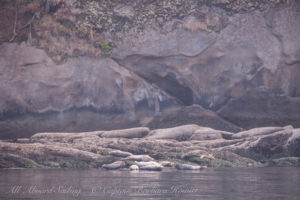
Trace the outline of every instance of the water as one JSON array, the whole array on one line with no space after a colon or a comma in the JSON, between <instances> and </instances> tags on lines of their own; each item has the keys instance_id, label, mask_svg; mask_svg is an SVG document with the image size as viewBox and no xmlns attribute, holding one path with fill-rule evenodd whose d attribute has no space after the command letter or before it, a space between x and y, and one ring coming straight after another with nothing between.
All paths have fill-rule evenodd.
<instances>
[{"instance_id":1,"label":"water","mask_svg":"<svg viewBox=\"0 0 300 200\"><path fill-rule=\"evenodd\" d=\"M143 171L137 172L123 171L87 170L18 169L0 170L0 199L75 199L89 200L126 199L137 200L152 199L201 200L253 200L260 199L281 200L285 199L290 200L300 200L300 168L222 168L220 169L209 169L195 172L187 171L165 170L161 172L155 172Z\"/></svg>"}]
</instances>

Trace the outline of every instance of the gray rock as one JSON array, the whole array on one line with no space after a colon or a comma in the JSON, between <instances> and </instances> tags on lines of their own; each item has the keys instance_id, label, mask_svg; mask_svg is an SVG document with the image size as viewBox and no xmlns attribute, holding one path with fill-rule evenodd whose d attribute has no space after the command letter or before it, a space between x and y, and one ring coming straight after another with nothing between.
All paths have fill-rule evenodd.
<instances>
[{"instance_id":1,"label":"gray rock","mask_svg":"<svg viewBox=\"0 0 300 200\"><path fill-rule=\"evenodd\" d=\"M282 95L281 96L272 94L266 91L250 91L241 97L234 99L230 100L223 108L218 111L218 114L223 117L230 121L234 121L236 125L237 125L246 129L249 129L257 127L276 126L284 126L290 124L296 127L300 127L300 117L298 113L300 112L300 98L296 97L295 98ZM298 73L296 72L290 72L293 73Z\"/></svg>"},{"instance_id":2,"label":"gray rock","mask_svg":"<svg viewBox=\"0 0 300 200\"><path fill-rule=\"evenodd\" d=\"M114 48L112 53L113 57L120 59L126 58L127 56L139 54L141 55L158 56L185 55L190 56L194 56L199 54L216 41L216 33L210 33L200 30L192 31L188 30L181 26L176 29L165 34L158 29L156 29L150 25L146 26L141 34L136 34L137 30L132 29L121 36L124 40L115 41L116 48ZM175 25L177 20L170 22L170 26Z\"/></svg>"},{"instance_id":3,"label":"gray rock","mask_svg":"<svg viewBox=\"0 0 300 200\"><path fill-rule=\"evenodd\" d=\"M123 5L119 5L115 7L114 10L114 11L117 16L124 17L130 19L132 19L133 18L135 14L135 10L130 6Z\"/></svg>"},{"instance_id":4,"label":"gray rock","mask_svg":"<svg viewBox=\"0 0 300 200\"><path fill-rule=\"evenodd\" d=\"M288 142L294 140L292 139L291 139L293 135L293 129L289 128L286 128L286 129L268 134L269 135L261 135L254 137L247 137L245 138L235 145L224 147L224 149L234 151L237 153L255 160L264 159L268 159L272 157L281 156L281 155L290 154L288 149L290 148L289 145L293 144ZM296 147L298 144L297 142ZM293 153L295 153L294 150Z\"/></svg>"},{"instance_id":5,"label":"gray rock","mask_svg":"<svg viewBox=\"0 0 300 200\"><path fill-rule=\"evenodd\" d=\"M286 144L286 147L289 153L289 155L296 156L296 157L300 157L300 129L294 129L293 132L292 136L289 138Z\"/></svg>"},{"instance_id":6,"label":"gray rock","mask_svg":"<svg viewBox=\"0 0 300 200\"><path fill-rule=\"evenodd\" d=\"M284 59L288 64L292 64L300 61L299 55L300 51L299 43L295 42L295 38L300 34L300 28L299 24L300 18L299 12L300 6L299 2L295 1L290 1L290 6L285 9L275 8L270 12L268 12L266 16L267 22L271 29L273 36L279 39L282 46L283 54L286 55Z\"/></svg>"},{"instance_id":7,"label":"gray rock","mask_svg":"<svg viewBox=\"0 0 300 200\"><path fill-rule=\"evenodd\" d=\"M76 132L119 129L140 126L150 118L151 128L166 128L190 123L208 126L216 129L237 132L239 127L247 129L264 126L283 126L290 123L295 127L300 127L300 79L299 60L300 44L294 41L300 33L299 1L293 0L286 1L258 2L223 0L213 1L208 8L193 1L168 1L169 8L162 7L164 0L155 3L135 1L130 5L110 2L103 4L91 2L82 3L84 19L74 23L75 27L80 27L79 34L87 34L84 28L95 26L97 33L90 32L87 40L76 37L77 33L66 33L73 35L69 38L60 34L50 37L53 30L45 30L50 35L32 38L38 48L21 43L1 43L0 48L0 128L1 138L28 137L37 132ZM99 48L94 45L99 39L112 42L112 54L102 58ZM12 34L5 27L13 23L13 16L10 21L0 24L0 37L6 42ZM58 55L64 63L56 64L41 47L47 49L49 55ZM211 114L202 109L188 112L194 103L210 110ZM165 115L164 111L172 107L176 109L171 117ZM182 107L188 110L181 116L177 115ZM57 20L53 15L46 15L51 19L46 21ZM17 42L24 38L18 37ZM73 57L65 60L67 56Z\"/></svg>"},{"instance_id":8,"label":"gray rock","mask_svg":"<svg viewBox=\"0 0 300 200\"><path fill-rule=\"evenodd\" d=\"M285 145L287 142L289 138L293 133L294 132L290 129L285 129L285 130L273 133L273 134L268 135L261 138L256 142L253 143L253 146L250 146L249 150L263 155L266 157L270 157L274 155L275 154L279 154L285 151Z\"/></svg>"},{"instance_id":9,"label":"gray rock","mask_svg":"<svg viewBox=\"0 0 300 200\"><path fill-rule=\"evenodd\" d=\"M210 127L215 129L227 131L232 132L237 132L241 131L241 128L227 121L220 117L215 113L198 105L195 104L190 106L179 106L166 109L159 113L154 116L144 123L142 121L142 125L151 128L151 129L168 128L189 124L195 124L199 125L203 127Z\"/></svg>"},{"instance_id":10,"label":"gray rock","mask_svg":"<svg viewBox=\"0 0 300 200\"><path fill-rule=\"evenodd\" d=\"M299 127L300 121L298 114L300 89L299 78L299 57L299 44L293 41L299 33L299 19L299 3L291 1L281 6L268 9L264 12L252 12L233 15L226 25L222 27L217 39L213 38L216 32L202 31L209 25L193 16L187 16L163 36L154 27L147 28L136 38L134 34L124 35L125 40L115 50L114 55L119 58L123 66L162 88L185 105L190 105L197 103L206 108L218 111L222 117L244 128L264 126L284 125L290 123ZM203 41L214 41L203 46L192 40L196 38ZM185 36L191 38L192 45L188 42L181 43ZM216 18L226 21L224 15L220 14ZM174 42L172 34L182 37ZM205 35L213 36L209 39L205 39ZM185 51L186 43L189 47L189 51ZM261 90L270 94L261 94ZM129 52L124 49L129 49L134 52ZM277 106L282 103L287 106ZM206 46L205 51L200 48ZM203 15L209 19L208 14Z\"/></svg>"},{"instance_id":11,"label":"gray rock","mask_svg":"<svg viewBox=\"0 0 300 200\"><path fill-rule=\"evenodd\" d=\"M1 114L0 127L1 137L14 137L14 134L20 134L27 137L37 132L72 132L87 131L103 129L114 129L132 126L137 123L138 119L137 115L140 109L143 116L147 115L144 110L153 110L159 96L160 104L166 100L170 102L170 98L161 90L152 86L139 77L130 72L111 59L107 58L94 59L86 57L69 58L66 63L60 64L55 64L47 54L43 50L24 44L5 43L0 46L0 63L1 67L0 72L0 90L3 95L0 99L0 116ZM11 118L12 115L4 113L13 113L16 115L22 114L22 118ZM43 115L43 123L38 119ZM147 104L140 105L141 102L147 102ZM31 115L27 113L34 113L37 115Z\"/></svg>"}]
</instances>

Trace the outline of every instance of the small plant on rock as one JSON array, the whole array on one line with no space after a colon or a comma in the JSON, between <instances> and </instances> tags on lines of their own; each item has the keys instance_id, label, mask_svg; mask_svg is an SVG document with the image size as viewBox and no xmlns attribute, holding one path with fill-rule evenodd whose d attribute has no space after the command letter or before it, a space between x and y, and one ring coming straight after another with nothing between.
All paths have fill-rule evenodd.
<instances>
[{"instance_id":1,"label":"small plant on rock","mask_svg":"<svg viewBox=\"0 0 300 200\"><path fill-rule=\"evenodd\" d=\"M102 51L105 55L110 55L112 52L112 48L110 42L105 40L101 40L100 43L100 47Z\"/></svg>"}]
</instances>

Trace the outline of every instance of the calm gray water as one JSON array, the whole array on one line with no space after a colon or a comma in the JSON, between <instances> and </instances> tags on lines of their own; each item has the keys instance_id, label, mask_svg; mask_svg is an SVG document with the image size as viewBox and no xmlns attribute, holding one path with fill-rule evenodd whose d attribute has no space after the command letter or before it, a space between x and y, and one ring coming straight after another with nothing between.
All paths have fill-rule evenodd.
<instances>
[{"instance_id":1,"label":"calm gray water","mask_svg":"<svg viewBox=\"0 0 300 200\"><path fill-rule=\"evenodd\" d=\"M161 172L154 172L142 171L138 172L122 171L86 170L66 170L18 169L0 170L0 199L79 199L86 200L93 199L97 200L116 199L129 199L134 200L155 199L202 200L251 200L260 199L281 200L285 199L290 200L300 200L300 168L223 168L221 169L210 169L194 172L170 170L165 170Z\"/></svg>"}]
</instances>

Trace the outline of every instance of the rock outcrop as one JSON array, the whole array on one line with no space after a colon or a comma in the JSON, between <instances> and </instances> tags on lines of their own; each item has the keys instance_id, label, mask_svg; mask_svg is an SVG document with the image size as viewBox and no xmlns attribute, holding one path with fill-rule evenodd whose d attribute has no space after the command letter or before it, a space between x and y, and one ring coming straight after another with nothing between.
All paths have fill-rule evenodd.
<instances>
[{"instance_id":1,"label":"rock outcrop","mask_svg":"<svg viewBox=\"0 0 300 200\"><path fill-rule=\"evenodd\" d=\"M300 157L299 159L300 138L299 129L295 129L291 126L283 127L264 127L238 133L232 133L232 137L228 138L213 138L221 131L195 125L179 126L168 130L175 130L175 134L174 138L170 137L173 133L168 131L168 138L163 131L162 134L163 138L155 137L150 139L147 135L143 137L135 138L121 138L117 135L114 137L105 138L101 137L102 131L79 133L41 133L34 135L28 139L19 139L15 142L9 141L0 141L0 168L20 167L31 168L96 168L115 169L128 168L131 170L163 170L164 167L175 167L182 170L197 170L206 167L248 167L271 166L299 166ZM177 130L184 128L193 128L198 127L197 133L198 139L196 140L186 137L185 140L175 140L178 136ZM204 132L205 137L199 137L199 133L207 128L213 137L207 140L207 132ZM151 130L159 135L160 130ZM137 168L132 166L137 164Z\"/></svg>"}]
</instances>

